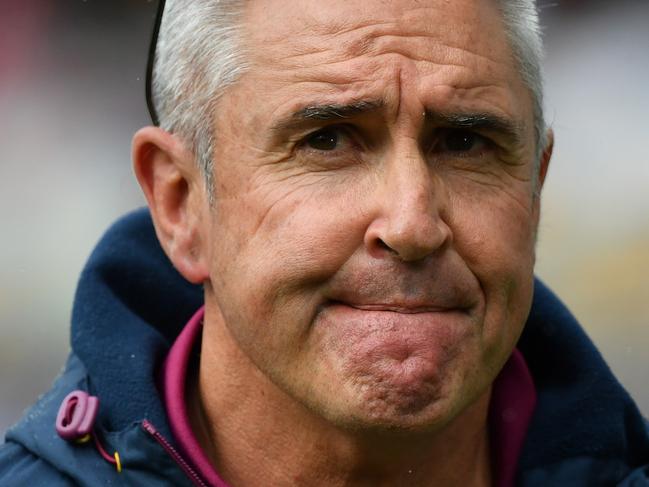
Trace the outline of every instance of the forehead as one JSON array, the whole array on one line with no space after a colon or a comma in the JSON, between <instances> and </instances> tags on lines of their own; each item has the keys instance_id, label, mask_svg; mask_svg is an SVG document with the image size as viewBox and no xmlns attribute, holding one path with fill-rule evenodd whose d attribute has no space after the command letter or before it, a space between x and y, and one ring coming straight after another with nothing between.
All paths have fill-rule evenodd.
<instances>
[{"instance_id":1,"label":"forehead","mask_svg":"<svg viewBox=\"0 0 649 487\"><path fill-rule=\"evenodd\" d=\"M406 36L437 39L453 44L460 48L476 43L476 48L486 54L504 41L502 21L496 0L333 0L326 2L315 0L255 0L247 4L246 19L249 26L248 36L259 45L292 47L293 54L298 54L309 48L316 50L325 48L319 41L338 41L325 46L338 52L358 53L364 51L371 51L374 44L383 36Z\"/></svg>"},{"instance_id":2,"label":"forehead","mask_svg":"<svg viewBox=\"0 0 649 487\"><path fill-rule=\"evenodd\" d=\"M274 86L273 95L277 98L285 97L284 102L298 105L312 95L323 95L337 101L377 98L398 104L402 91L409 90L426 109L453 110L458 103L464 109L489 110L511 118L522 110L531 117L529 94L518 73L496 0L365 0L361 1L335 0L324 2L317 0L257 0L249 2L245 17L245 34L247 53L255 77ZM527 118L519 113L517 118Z\"/></svg>"}]
</instances>

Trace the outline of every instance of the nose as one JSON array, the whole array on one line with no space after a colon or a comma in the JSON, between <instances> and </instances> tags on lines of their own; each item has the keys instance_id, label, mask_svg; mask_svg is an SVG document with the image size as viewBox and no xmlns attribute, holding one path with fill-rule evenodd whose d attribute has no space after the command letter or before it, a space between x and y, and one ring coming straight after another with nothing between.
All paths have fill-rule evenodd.
<instances>
[{"instance_id":1,"label":"nose","mask_svg":"<svg viewBox=\"0 0 649 487\"><path fill-rule=\"evenodd\" d=\"M381 258L391 255L405 262L414 262L422 260L447 246L452 240L452 231L447 223L449 202L445 186L439 175L434 172L417 149L398 157L392 157L380 179L376 194L377 210L364 235L364 244L371 256Z\"/></svg>"}]
</instances>

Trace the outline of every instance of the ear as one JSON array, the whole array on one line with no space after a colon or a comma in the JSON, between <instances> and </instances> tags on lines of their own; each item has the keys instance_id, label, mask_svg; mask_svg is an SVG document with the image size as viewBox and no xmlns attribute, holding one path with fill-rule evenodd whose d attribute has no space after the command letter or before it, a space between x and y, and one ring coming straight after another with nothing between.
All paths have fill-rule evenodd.
<instances>
[{"instance_id":1,"label":"ear","mask_svg":"<svg viewBox=\"0 0 649 487\"><path fill-rule=\"evenodd\" d=\"M554 144L554 134L552 129L548 127L546 134L545 142L545 146L542 154L538 170L537 188L536 192L539 196L544 184L553 150Z\"/></svg>"},{"instance_id":2,"label":"ear","mask_svg":"<svg viewBox=\"0 0 649 487\"><path fill-rule=\"evenodd\" d=\"M548 129L546 133L545 146L541 155L541 159L539 163L536 186L534 189L534 193L532 203L532 219L534 231L534 241L537 241L541 207L540 195L546 178L554 145L554 134L552 129Z\"/></svg>"},{"instance_id":3,"label":"ear","mask_svg":"<svg viewBox=\"0 0 649 487\"><path fill-rule=\"evenodd\" d=\"M179 138L157 127L146 127L139 130L134 136L132 146L133 169L147 201L153 220L157 236L165 252L177 270L189 281L196 284L204 282L208 277L207 250L204 246L208 236L201 233L205 227L203 217L207 215L204 179L199 169L195 164L193 155Z\"/></svg>"}]
</instances>

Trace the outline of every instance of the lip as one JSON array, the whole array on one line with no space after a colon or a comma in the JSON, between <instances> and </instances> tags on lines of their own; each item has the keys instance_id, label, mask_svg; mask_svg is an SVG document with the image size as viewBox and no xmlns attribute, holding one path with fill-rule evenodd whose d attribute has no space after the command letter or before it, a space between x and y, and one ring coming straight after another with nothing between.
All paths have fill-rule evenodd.
<instances>
[{"instance_id":1,"label":"lip","mask_svg":"<svg viewBox=\"0 0 649 487\"><path fill-rule=\"evenodd\" d=\"M443 315L450 313L473 314L480 303L478 291L479 286L468 278L443 279L444 276L434 280L415 276L409 280L400 275L395 275L390 278L384 277L365 276L360 274L337 283L326 291L321 303L324 308L342 306L352 310L368 312L381 312L406 315L429 314Z\"/></svg>"},{"instance_id":2,"label":"lip","mask_svg":"<svg viewBox=\"0 0 649 487\"><path fill-rule=\"evenodd\" d=\"M336 340L345 337L343 341L373 348L402 350L416 345L425 348L434 343L449 343L459 336L463 336L473 329L471 315L471 311L465 308L456 307L404 304L400 302L364 303L350 303L336 300L328 303L322 310L320 325L317 329L332 333Z\"/></svg>"},{"instance_id":3,"label":"lip","mask_svg":"<svg viewBox=\"0 0 649 487\"><path fill-rule=\"evenodd\" d=\"M468 308L461 306L437 306L429 304L401 302L381 303L356 303L338 300L330 300L326 306L340 307L339 306L353 310L372 312L378 312L393 313L405 315L458 313L464 313L468 312Z\"/></svg>"},{"instance_id":4,"label":"lip","mask_svg":"<svg viewBox=\"0 0 649 487\"><path fill-rule=\"evenodd\" d=\"M455 308L409 303L371 303L363 304L351 303L340 301L332 301L331 304L345 306L363 311L369 311L388 312L404 314L441 313L455 311L459 311L459 309Z\"/></svg>"}]
</instances>

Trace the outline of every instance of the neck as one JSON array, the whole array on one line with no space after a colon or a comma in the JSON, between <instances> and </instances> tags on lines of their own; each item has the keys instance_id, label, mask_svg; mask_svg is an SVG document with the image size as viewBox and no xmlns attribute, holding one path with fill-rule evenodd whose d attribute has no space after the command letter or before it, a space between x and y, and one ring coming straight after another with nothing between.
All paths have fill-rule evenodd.
<instances>
[{"instance_id":1,"label":"neck","mask_svg":"<svg viewBox=\"0 0 649 487\"><path fill-rule=\"evenodd\" d=\"M487 415L490 390L442 429L431 433L391 433L342 430L310 411L280 390L241 352L217 313L212 314L208 306L206 312L198 377L189 386L189 403L190 421L200 443L221 476L231 485L257 485L261 477L267 485L387 486L400 485L419 486L438 485L491 486L490 460Z\"/></svg>"}]
</instances>

